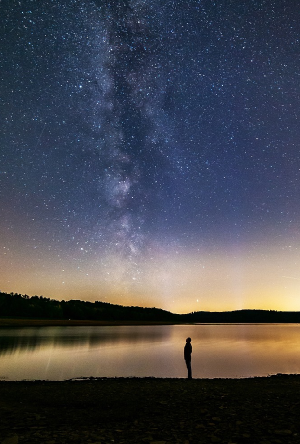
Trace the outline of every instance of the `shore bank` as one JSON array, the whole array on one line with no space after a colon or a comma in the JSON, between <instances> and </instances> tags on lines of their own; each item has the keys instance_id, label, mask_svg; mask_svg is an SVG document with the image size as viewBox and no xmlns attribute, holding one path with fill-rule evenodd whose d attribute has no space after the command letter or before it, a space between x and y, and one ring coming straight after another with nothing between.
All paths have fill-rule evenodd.
<instances>
[{"instance_id":1,"label":"shore bank","mask_svg":"<svg viewBox=\"0 0 300 444\"><path fill-rule=\"evenodd\" d=\"M184 379L128 378L91 379L59 382L44 381L0 382L0 444L41 443L45 444L145 443L153 444L174 443L192 444L197 443L246 443L265 444L272 443L283 444L300 442L300 375L279 375L265 378L235 379L196 379L191 381Z\"/></svg>"},{"instance_id":2,"label":"shore bank","mask_svg":"<svg viewBox=\"0 0 300 444\"><path fill-rule=\"evenodd\" d=\"M32 327L55 326L109 326L132 325L175 325L175 322L145 321L115 321L111 320L105 321L81 320L55 320L49 319L24 319L0 318L0 327Z\"/></svg>"}]
</instances>

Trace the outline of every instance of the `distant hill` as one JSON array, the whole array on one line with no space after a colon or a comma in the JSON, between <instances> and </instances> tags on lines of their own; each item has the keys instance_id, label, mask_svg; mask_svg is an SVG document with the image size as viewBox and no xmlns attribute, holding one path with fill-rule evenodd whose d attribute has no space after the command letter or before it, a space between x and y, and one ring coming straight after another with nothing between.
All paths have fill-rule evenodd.
<instances>
[{"instance_id":1,"label":"distant hill","mask_svg":"<svg viewBox=\"0 0 300 444\"><path fill-rule=\"evenodd\" d=\"M284 312L272 310L247 310L242 310L223 312L196 312L184 315L186 322L195 323L300 323L300 312Z\"/></svg>"},{"instance_id":2,"label":"distant hill","mask_svg":"<svg viewBox=\"0 0 300 444\"><path fill-rule=\"evenodd\" d=\"M175 322L180 316L161 309L155 308L130 307L101 302L90 302L78 300L60 301L40 296L31 296L12 293L9 294L0 292L0 317L44 319L60 319L110 321L142 321Z\"/></svg>"},{"instance_id":3,"label":"distant hill","mask_svg":"<svg viewBox=\"0 0 300 444\"><path fill-rule=\"evenodd\" d=\"M113 321L167 322L170 323L300 323L300 312L283 312L272 310L243 310L223 312L210 312L202 311L185 314L174 314L168 311L156 308L146 308L134 306L130 307L112 304L105 302L90 302L78 300L63 301L59 301L41 296L31 296L12 293L9 294L0 292L0 318L7 318L48 319L62 320L66 319L79 320Z\"/></svg>"}]
</instances>

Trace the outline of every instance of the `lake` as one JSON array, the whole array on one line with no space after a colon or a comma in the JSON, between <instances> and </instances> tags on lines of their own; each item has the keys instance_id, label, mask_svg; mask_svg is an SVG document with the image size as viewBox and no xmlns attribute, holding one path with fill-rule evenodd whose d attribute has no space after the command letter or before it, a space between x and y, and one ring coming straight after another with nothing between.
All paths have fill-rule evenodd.
<instances>
[{"instance_id":1,"label":"lake","mask_svg":"<svg viewBox=\"0 0 300 444\"><path fill-rule=\"evenodd\" d=\"M193 345L192 366L193 378L239 378L255 376L264 376L280 373L300 373L300 324L224 324L202 325L115 326L6 328L0 328L0 380L22 380L26 379L53 380L64 380L73 378L96 377L157 377L178 378L187 377L187 372L183 358L183 349L186 337L191 336Z\"/></svg>"}]
</instances>

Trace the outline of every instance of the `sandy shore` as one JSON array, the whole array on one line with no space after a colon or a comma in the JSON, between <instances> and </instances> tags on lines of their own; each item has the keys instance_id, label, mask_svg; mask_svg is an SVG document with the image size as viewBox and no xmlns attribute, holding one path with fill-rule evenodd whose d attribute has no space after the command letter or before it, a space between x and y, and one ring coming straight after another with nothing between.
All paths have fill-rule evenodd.
<instances>
[{"instance_id":1,"label":"sandy shore","mask_svg":"<svg viewBox=\"0 0 300 444\"><path fill-rule=\"evenodd\" d=\"M278 443L300 443L300 376L290 375L236 380L232 379L198 379L190 381L183 379L129 378L94 379L77 381L52 382L48 381L0 382L0 444L31 443L56 444L73 443L150 443L154 444L173 443L253 443L257 444Z\"/></svg>"}]
</instances>

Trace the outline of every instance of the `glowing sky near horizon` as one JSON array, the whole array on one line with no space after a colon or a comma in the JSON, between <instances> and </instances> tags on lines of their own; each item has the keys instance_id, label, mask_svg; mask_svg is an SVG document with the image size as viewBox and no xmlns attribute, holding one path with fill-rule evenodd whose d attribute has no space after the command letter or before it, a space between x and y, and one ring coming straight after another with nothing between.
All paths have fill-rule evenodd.
<instances>
[{"instance_id":1,"label":"glowing sky near horizon","mask_svg":"<svg viewBox=\"0 0 300 444\"><path fill-rule=\"evenodd\" d=\"M155 306L175 312L253 308L288 310L300 310L300 128L298 116L300 112L300 14L291 1L268 0L235 2L204 0L171 1L155 0L76 1L26 0L15 2L1 2L1 56L0 237L0 291L42 295L56 299L98 300L127 305Z\"/></svg>"}]
</instances>

